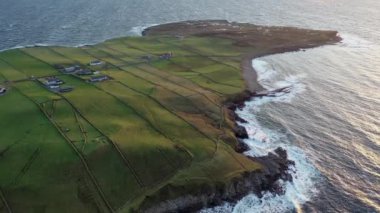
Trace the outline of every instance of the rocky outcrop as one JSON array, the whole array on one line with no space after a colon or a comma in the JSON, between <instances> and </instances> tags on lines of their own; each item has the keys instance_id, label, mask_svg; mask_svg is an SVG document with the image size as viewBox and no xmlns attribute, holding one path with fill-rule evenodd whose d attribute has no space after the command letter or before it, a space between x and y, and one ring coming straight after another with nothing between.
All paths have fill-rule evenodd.
<instances>
[{"instance_id":1,"label":"rocky outcrop","mask_svg":"<svg viewBox=\"0 0 380 213\"><path fill-rule=\"evenodd\" d=\"M229 99L227 101L224 105L228 111L229 120L233 121L233 124L232 129L235 135L238 140L238 143L234 146L236 152L242 153L249 150L249 147L242 140L242 139L246 139L249 137L247 132L245 128L238 123L247 123L247 121L242 118L235 112L237 109L241 109L245 106L245 102L250 99L253 95L253 93L249 91L244 91L244 92Z\"/></svg>"},{"instance_id":2,"label":"rocky outcrop","mask_svg":"<svg viewBox=\"0 0 380 213\"><path fill-rule=\"evenodd\" d=\"M236 126L234 129L235 135L238 138L242 139L246 139L248 138L248 134L246 130L243 126L237 125Z\"/></svg>"},{"instance_id":3,"label":"rocky outcrop","mask_svg":"<svg viewBox=\"0 0 380 213\"><path fill-rule=\"evenodd\" d=\"M280 147L273 152L263 157L253 158L254 161L259 162L264 166L260 171L246 172L240 176L232 179L226 184L217 186L205 186L200 189L197 192L180 196L174 199L157 203L153 206L142 205L144 208L140 211L147 213L174 212L194 212L207 207L211 207L219 205L225 202L235 202L239 200L243 197L251 193L261 196L263 192L269 191L277 193L282 193L281 187L277 183L279 179L291 181L291 177L288 173L288 167L294 163L287 159L287 154L285 150ZM175 186L170 186L171 190L175 190ZM163 190L168 190L168 188Z\"/></svg>"}]
</instances>

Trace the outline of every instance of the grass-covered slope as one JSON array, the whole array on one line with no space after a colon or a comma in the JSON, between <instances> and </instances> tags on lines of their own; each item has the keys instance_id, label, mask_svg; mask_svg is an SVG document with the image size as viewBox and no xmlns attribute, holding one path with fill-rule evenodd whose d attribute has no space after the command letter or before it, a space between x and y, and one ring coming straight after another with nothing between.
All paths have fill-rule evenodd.
<instances>
[{"instance_id":1,"label":"grass-covered slope","mask_svg":"<svg viewBox=\"0 0 380 213\"><path fill-rule=\"evenodd\" d=\"M165 195L171 198L196 190L201 186L222 184L244 172L259 170L261 165L234 151L237 140L233 131L234 124L224 106L225 102L247 89L241 70L241 61L254 50L258 51L254 45L237 45L236 40L209 35L196 36L153 35L146 37L129 37L111 40L97 45L77 48L57 47L37 47L11 50L0 53L0 86L9 89L0 99L0 212L107 212L120 211L127 212L138 208L143 203L158 202L166 197L156 197L156 192L169 185L176 189ZM88 83L88 77L62 73L57 69L57 65L69 66L74 64L97 71L101 74L110 76L111 80L98 83ZM42 84L44 78L55 75L75 90L65 93L53 92ZM87 64L96 58L106 63L102 66L92 67ZM174 55L168 59L159 59L160 55L170 52Z\"/></svg>"}]
</instances>

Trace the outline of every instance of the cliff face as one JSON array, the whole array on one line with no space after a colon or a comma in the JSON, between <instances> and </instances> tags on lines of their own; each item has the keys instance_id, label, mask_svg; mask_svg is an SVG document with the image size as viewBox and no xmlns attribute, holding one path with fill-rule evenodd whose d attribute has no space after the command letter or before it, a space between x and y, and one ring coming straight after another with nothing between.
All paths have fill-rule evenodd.
<instances>
[{"instance_id":1,"label":"cliff face","mask_svg":"<svg viewBox=\"0 0 380 213\"><path fill-rule=\"evenodd\" d=\"M147 213L170 212L193 212L208 207L219 205L225 202L234 202L251 193L261 196L262 192L267 191L271 191L277 193L281 193L281 188L277 185L277 181L280 180L291 181L291 177L288 173L288 167L294 163L287 159L287 154L285 150L280 147L273 152L264 157L252 158L252 160L262 163L263 167L260 171L248 172L242 174L241 176L234 178L226 184L217 186L206 186L200 189L195 193L191 194L187 194L171 200L164 201L152 206L144 205L141 211ZM174 187L169 190L176 190ZM164 191L168 189L161 189Z\"/></svg>"}]
</instances>

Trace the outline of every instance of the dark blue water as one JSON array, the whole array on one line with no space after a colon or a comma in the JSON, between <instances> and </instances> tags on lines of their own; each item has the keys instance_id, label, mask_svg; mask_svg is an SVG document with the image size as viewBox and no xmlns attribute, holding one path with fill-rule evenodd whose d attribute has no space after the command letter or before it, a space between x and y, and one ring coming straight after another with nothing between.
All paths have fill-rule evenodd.
<instances>
[{"instance_id":1,"label":"dark blue water","mask_svg":"<svg viewBox=\"0 0 380 213\"><path fill-rule=\"evenodd\" d=\"M380 37L380 21L379 9L380 3L376 0L296 0L292 1L266 0L240 0L232 1L210 0L167 0L163 1L149 0L69 0L62 1L47 0L0 0L0 49L39 43L74 45L98 42L110 38L131 34L132 27L193 19L227 19L233 21L247 22L271 25L285 25L327 29L335 29L349 33L356 34L366 39L379 41Z\"/></svg>"},{"instance_id":2,"label":"dark blue water","mask_svg":"<svg viewBox=\"0 0 380 213\"><path fill-rule=\"evenodd\" d=\"M267 194L261 199L251 195L243 199L236 205L226 204L222 207L210 210L214 212L284 212L288 211L307 212L380 212L380 29L380 2L376 0L237 0L233 1L211 0L106 0L66 0L62 1L44 0L0 0L0 50L22 46L41 44L53 44L73 46L98 42L115 37L138 34L144 26L184 20L205 19L222 19L268 25L280 25L337 30L344 36L344 42L338 45L313 49L305 52L283 54L261 58L254 61L253 65L259 74L260 82L268 88L273 88L283 85L292 85L292 91L288 95L267 99L255 99L249 102L244 110L240 112L249 122L246 126L250 133L250 138L246 142L253 148L249 155L262 155L279 146L286 148L290 156L296 163L293 183L282 183L287 190L286 195L278 196ZM267 143L262 143L263 136L267 139Z\"/></svg>"}]
</instances>

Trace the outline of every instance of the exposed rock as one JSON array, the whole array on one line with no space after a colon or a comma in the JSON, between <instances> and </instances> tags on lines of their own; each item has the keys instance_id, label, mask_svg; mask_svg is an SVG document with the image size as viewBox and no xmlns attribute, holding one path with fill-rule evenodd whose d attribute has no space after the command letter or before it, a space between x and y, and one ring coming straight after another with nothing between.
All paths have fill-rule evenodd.
<instances>
[{"instance_id":1,"label":"exposed rock","mask_svg":"<svg viewBox=\"0 0 380 213\"><path fill-rule=\"evenodd\" d=\"M236 122L245 123L246 123L248 122L244 119L238 116L236 112L230 109L229 108L228 114L231 119ZM235 108L234 106L230 106L231 108Z\"/></svg>"},{"instance_id":2,"label":"exposed rock","mask_svg":"<svg viewBox=\"0 0 380 213\"><path fill-rule=\"evenodd\" d=\"M235 134L237 138L246 139L248 138L248 134L246 130L243 126L237 125L234 130Z\"/></svg>"},{"instance_id":3,"label":"exposed rock","mask_svg":"<svg viewBox=\"0 0 380 213\"><path fill-rule=\"evenodd\" d=\"M236 152L241 153L248 151L249 151L250 148L249 147L247 144L240 140L237 141L240 142L236 145L235 150Z\"/></svg>"},{"instance_id":4,"label":"exposed rock","mask_svg":"<svg viewBox=\"0 0 380 213\"><path fill-rule=\"evenodd\" d=\"M143 207L142 212L149 213L172 212L194 212L204 208L220 205L224 202L236 202L248 194L253 193L260 197L264 191L269 191L280 194L284 192L277 183L279 179L288 180L288 168L293 162L288 160L286 150L279 148L275 150L275 152L263 157L253 158L253 160L261 162L264 166L262 170L250 172L246 172L239 177L233 179L227 184L219 186L205 186L195 193L181 196L174 199L161 202L153 206L142 205ZM170 186L170 190L175 190L175 186ZM162 189L162 191L169 191L169 189Z\"/></svg>"}]
</instances>

